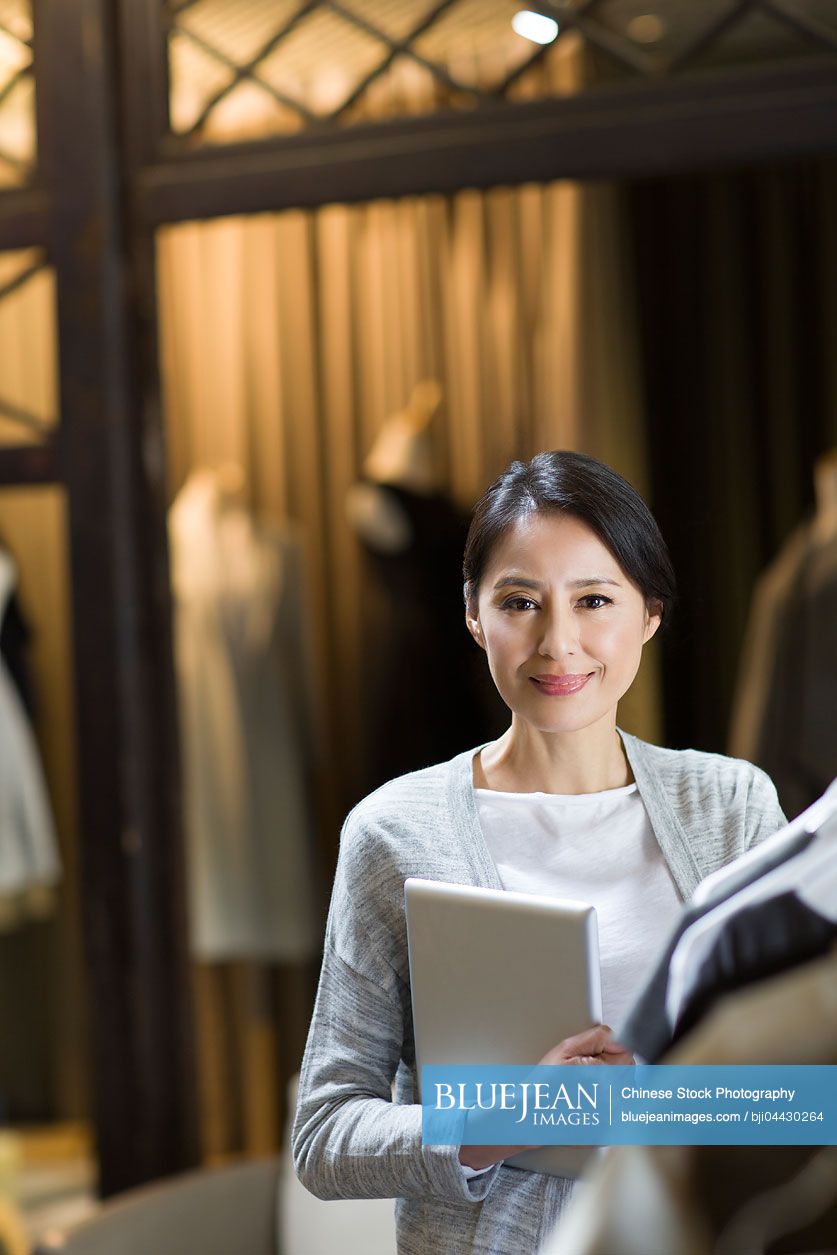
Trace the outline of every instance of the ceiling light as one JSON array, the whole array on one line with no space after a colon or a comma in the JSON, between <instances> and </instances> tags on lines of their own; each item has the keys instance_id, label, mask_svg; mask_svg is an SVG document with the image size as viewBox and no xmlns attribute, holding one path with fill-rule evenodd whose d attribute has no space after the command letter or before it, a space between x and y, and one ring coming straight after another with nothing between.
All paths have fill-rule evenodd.
<instances>
[{"instance_id":1,"label":"ceiling light","mask_svg":"<svg viewBox=\"0 0 837 1255\"><path fill-rule=\"evenodd\" d=\"M515 14L512 20L512 27L517 34L533 42L544 45L550 43L555 40L559 32L559 23L553 19L536 12L523 10Z\"/></svg>"}]
</instances>

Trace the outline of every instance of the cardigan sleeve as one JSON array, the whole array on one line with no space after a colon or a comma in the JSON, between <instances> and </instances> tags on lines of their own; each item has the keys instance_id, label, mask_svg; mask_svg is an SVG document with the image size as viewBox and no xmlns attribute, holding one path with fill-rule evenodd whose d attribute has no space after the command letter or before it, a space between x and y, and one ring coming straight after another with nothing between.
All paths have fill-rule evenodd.
<instances>
[{"instance_id":1,"label":"cardigan sleeve","mask_svg":"<svg viewBox=\"0 0 837 1255\"><path fill-rule=\"evenodd\" d=\"M775 786L767 773L753 764L749 764L752 774L746 804L745 820L746 830L746 849L751 848L778 831L788 823L781 807Z\"/></svg>"},{"instance_id":2,"label":"cardigan sleeve","mask_svg":"<svg viewBox=\"0 0 837 1255\"><path fill-rule=\"evenodd\" d=\"M403 1053L411 991L388 958L380 939L388 917L386 878L386 856L375 856L369 825L360 828L350 815L344 829L326 933L324 959L302 1067L292 1138L293 1166L302 1184L319 1198L431 1197L460 1202L479 1202L488 1195L500 1165L468 1180L458 1157L462 1128L452 1129L452 1145L422 1145L422 1106L393 1102L392 1083ZM376 916L374 936L367 924ZM400 947L399 934L389 944Z\"/></svg>"}]
</instances>

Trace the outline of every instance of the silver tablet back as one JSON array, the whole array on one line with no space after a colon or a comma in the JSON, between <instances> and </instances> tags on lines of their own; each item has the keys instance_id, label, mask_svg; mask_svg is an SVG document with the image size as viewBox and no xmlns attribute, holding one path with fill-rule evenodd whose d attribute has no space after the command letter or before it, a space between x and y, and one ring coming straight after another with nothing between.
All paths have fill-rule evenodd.
<instances>
[{"instance_id":1,"label":"silver tablet back","mask_svg":"<svg viewBox=\"0 0 837 1255\"><path fill-rule=\"evenodd\" d=\"M411 878L405 882L405 894L414 1028L418 1069L427 1064L536 1064L556 1043L601 1021L601 995L596 912L588 903ZM548 1146L525 1152L506 1161L510 1165L561 1176L575 1176L595 1152L595 1148Z\"/></svg>"}]
</instances>

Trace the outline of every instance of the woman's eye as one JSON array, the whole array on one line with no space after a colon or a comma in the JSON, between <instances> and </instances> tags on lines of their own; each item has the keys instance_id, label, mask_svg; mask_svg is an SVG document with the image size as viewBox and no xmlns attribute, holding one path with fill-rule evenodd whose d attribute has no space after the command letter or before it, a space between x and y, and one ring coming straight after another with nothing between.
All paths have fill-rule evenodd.
<instances>
[{"instance_id":1,"label":"woman's eye","mask_svg":"<svg viewBox=\"0 0 837 1255\"><path fill-rule=\"evenodd\" d=\"M598 602L602 605L612 604L611 599L602 595L596 594L590 594L581 599L582 603L588 603L594 601ZM593 606L588 606L588 608L595 609L601 608L600 604Z\"/></svg>"},{"instance_id":2,"label":"woman's eye","mask_svg":"<svg viewBox=\"0 0 837 1255\"><path fill-rule=\"evenodd\" d=\"M524 610L536 604L530 599L522 596L518 596L507 599L503 604L503 609L520 610Z\"/></svg>"}]
</instances>

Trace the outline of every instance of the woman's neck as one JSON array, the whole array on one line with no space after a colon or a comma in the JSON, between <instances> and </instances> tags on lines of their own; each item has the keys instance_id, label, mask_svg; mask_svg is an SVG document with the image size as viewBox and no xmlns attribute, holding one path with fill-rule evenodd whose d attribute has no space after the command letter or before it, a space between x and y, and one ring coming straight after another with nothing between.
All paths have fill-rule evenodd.
<instances>
[{"instance_id":1,"label":"woman's neck","mask_svg":"<svg viewBox=\"0 0 837 1255\"><path fill-rule=\"evenodd\" d=\"M513 716L512 725L505 734L474 757L473 778L475 787L508 792L540 792L577 795L621 787L633 783L634 778L620 737L615 726L615 717L576 731L564 733L541 732Z\"/></svg>"}]
</instances>

